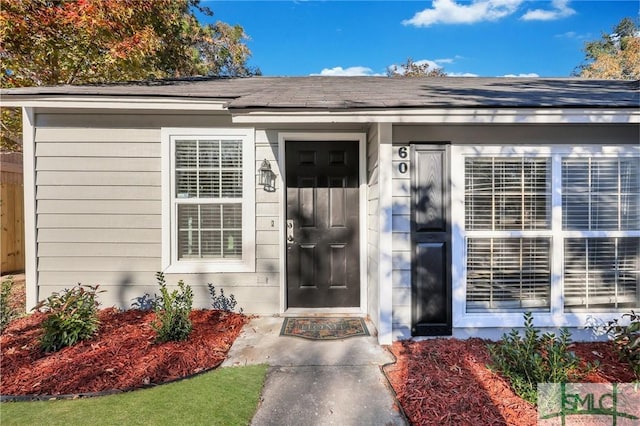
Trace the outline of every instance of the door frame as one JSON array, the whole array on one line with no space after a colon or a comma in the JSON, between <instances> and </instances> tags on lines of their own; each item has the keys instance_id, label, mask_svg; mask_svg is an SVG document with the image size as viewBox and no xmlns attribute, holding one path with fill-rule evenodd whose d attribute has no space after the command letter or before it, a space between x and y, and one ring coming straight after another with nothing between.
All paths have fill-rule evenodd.
<instances>
[{"instance_id":1,"label":"door frame","mask_svg":"<svg viewBox=\"0 0 640 426\"><path fill-rule=\"evenodd\" d=\"M280 313L285 314L298 315L304 313L327 313L360 314L366 313L367 309L367 185L366 156L366 133L356 132L278 132L278 162L280 173L279 181L281 188L279 192L280 214L279 238L280 244ZM287 141L351 141L358 142L359 188L359 227L360 295L360 306L355 308L288 308L286 299L287 289L286 257L287 253L286 234L286 153L285 146Z\"/></svg>"}]
</instances>

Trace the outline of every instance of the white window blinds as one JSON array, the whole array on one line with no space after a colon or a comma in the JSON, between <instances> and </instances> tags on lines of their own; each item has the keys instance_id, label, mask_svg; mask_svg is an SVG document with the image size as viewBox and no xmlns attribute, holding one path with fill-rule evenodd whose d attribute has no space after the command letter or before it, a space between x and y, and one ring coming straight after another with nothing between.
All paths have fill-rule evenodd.
<instances>
[{"instance_id":1,"label":"white window blinds","mask_svg":"<svg viewBox=\"0 0 640 426\"><path fill-rule=\"evenodd\" d=\"M606 309L634 308L640 306L640 283L638 279L640 272L640 238L626 237L628 238L569 238L565 239L564 262L564 302L565 310L571 311Z\"/></svg>"},{"instance_id":2,"label":"white window blinds","mask_svg":"<svg viewBox=\"0 0 640 426\"><path fill-rule=\"evenodd\" d=\"M238 140L176 140L175 148L176 198L242 198L242 141Z\"/></svg>"},{"instance_id":3,"label":"white window blinds","mask_svg":"<svg viewBox=\"0 0 640 426\"><path fill-rule=\"evenodd\" d=\"M522 235L550 228L550 207L551 195L550 162L548 158L528 158L470 157L465 159L465 228L467 236L467 312L539 310L548 310L550 305L550 238L526 237ZM500 233L500 237L487 236L487 231Z\"/></svg>"},{"instance_id":4,"label":"white window blinds","mask_svg":"<svg viewBox=\"0 0 640 426\"><path fill-rule=\"evenodd\" d=\"M512 147L502 146L460 147L461 159L455 159L455 165L464 166L464 177L453 179L458 189L464 181L464 220L464 228L460 234L464 243L466 288L465 309L466 313L519 312L531 310L554 313L575 313L575 319L587 312L609 312L640 308L640 159L638 146L589 146L577 148L563 145L551 146Z\"/></svg>"},{"instance_id":5,"label":"white window blinds","mask_svg":"<svg viewBox=\"0 0 640 426\"><path fill-rule=\"evenodd\" d=\"M563 228L569 230L625 230L640 229L640 167L638 163L638 158L565 158L562 162Z\"/></svg>"},{"instance_id":6,"label":"white window blinds","mask_svg":"<svg viewBox=\"0 0 640 426\"><path fill-rule=\"evenodd\" d=\"M467 244L467 312L524 310L548 310L550 306L550 238L469 238Z\"/></svg>"},{"instance_id":7,"label":"white window blinds","mask_svg":"<svg viewBox=\"0 0 640 426\"><path fill-rule=\"evenodd\" d=\"M465 225L467 230L524 230L548 228L550 219L550 171L549 160L545 158L467 158L465 162Z\"/></svg>"},{"instance_id":8,"label":"white window blinds","mask_svg":"<svg viewBox=\"0 0 640 426\"><path fill-rule=\"evenodd\" d=\"M243 174L242 140L194 139L175 139L175 195L177 211L177 259L213 258L242 259L242 218Z\"/></svg>"},{"instance_id":9,"label":"white window blinds","mask_svg":"<svg viewBox=\"0 0 640 426\"><path fill-rule=\"evenodd\" d=\"M640 238L624 236L625 232L640 230L640 170L638 158L562 158L562 188L563 230L581 231L583 236L579 238L566 238L564 248L564 309L568 311L633 308L640 305ZM598 231L622 231L623 236L603 238L592 234Z\"/></svg>"}]
</instances>

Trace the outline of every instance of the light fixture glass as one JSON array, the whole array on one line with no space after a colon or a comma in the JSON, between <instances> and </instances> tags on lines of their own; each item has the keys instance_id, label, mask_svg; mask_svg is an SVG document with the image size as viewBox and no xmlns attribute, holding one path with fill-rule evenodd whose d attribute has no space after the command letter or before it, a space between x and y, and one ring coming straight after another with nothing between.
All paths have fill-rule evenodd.
<instances>
[{"instance_id":1,"label":"light fixture glass","mask_svg":"<svg viewBox=\"0 0 640 426\"><path fill-rule=\"evenodd\" d=\"M272 171L271 166L268 160L264 159L259 169L259 185L262 185L265 191L270 192L275 192L275 186L276 176L274 172Z\"/></svg>"}]
</instances>

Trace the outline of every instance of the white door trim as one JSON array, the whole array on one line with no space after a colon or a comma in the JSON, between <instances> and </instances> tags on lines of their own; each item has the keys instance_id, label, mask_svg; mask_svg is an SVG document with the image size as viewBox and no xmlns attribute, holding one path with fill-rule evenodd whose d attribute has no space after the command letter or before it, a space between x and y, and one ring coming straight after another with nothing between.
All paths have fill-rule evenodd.
<instances>
[{"instance_id":1,"label":"white door trim","mask_svg":"<svg viewBox=\"0 0 640 426\"><path fill-rule=\"evenodd\" d=\"M280 173L280 185L282 189L279 196L280 208L280 225L279 229L280 253L280 313L289 313L286 301L286 178L286 160L285 141L359 141L359 200L360 206L359 210L360 258L360 309L348 308L322 309L321 311L326 313L365 314L367 310L367 292L368 288L367 277L367 204L366 143L366 134L359 132L310 132L278 132L278 161ZM306 312L316 312L319 310L309 309ZM302 313L300 309L295 309L296 313Z\"/></svg>"}]
</instances>

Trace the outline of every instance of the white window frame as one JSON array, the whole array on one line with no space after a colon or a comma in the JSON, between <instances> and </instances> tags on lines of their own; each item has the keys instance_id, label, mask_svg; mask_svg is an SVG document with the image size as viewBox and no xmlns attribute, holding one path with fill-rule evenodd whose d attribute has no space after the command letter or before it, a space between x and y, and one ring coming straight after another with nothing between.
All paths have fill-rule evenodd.
<instances>
[{"instance_id":1,"label":"white window frame","mask_svg":"<svg viewBox=\"0 0 640 426\"><path fill-rule=\"evenodd\" d=\"M161 128L162 181L162 270L166 273L203 273L226 272L255 272L255 183L256 177L255 164L255 129L249 128ZM177 198L175 194L175 140L181 138L226 139L242 140L243 170L243 197L237 201L242 203L242 259L218 259L214 258L192 259L177 259Z\"/></svg>"},{"instance_id":2,"label":"white window frame","mask_svg":"<svg viewBox=\"0 0 640 426\"><path fill-rule=\"evenodd\" d=\"M597 312L564 312L563 288L564 250L564 239L574 237L640 237L640 231L568 231L564 231L562 227L562 159L568 157L637 157L640 162L640 147L631 145L597 145L579 146L557 145L527 146L471 146L453 145L451 153L451 168L454 172L451 177L452 229L452 246L453 324L454 328L477 327L516 327L524 325L522 312L500 312L466 313L466 296L467 292L466 275L467 255L465 238L469 236L465 228L465 159L469 157L549 157L551 165L551 228L542 230L518 231L467 231L473 233L473 237L519 237L517 236L551 238L551 267L550 312L534 312L535 325L543 327L557 327L562 326L583 327L595 318L605 321L620 316L621 311Z\"/></svg>"}]
</instances>

